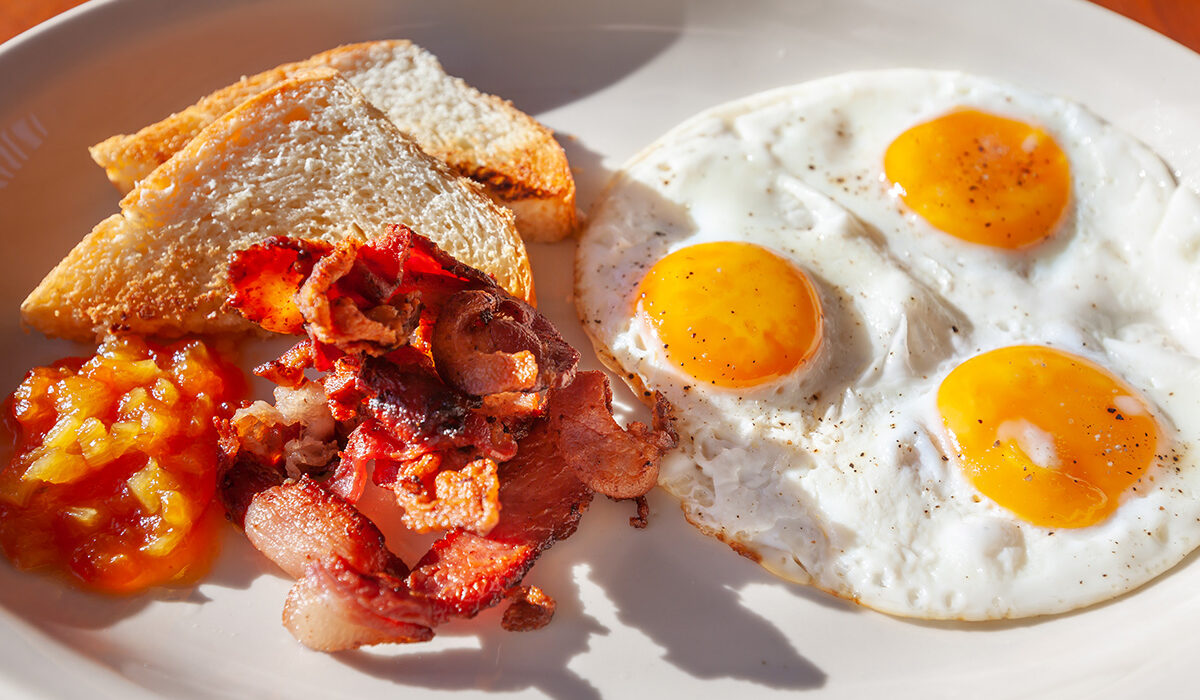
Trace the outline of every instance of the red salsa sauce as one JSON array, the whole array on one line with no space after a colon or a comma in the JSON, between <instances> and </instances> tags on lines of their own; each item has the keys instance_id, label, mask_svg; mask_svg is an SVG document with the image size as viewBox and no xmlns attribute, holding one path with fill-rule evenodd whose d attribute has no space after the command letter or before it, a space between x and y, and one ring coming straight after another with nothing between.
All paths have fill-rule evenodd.
<instances>
[{"instance_id":1,"label":"red salsa sauce","mask_svg":"<svg viewBox=\"0 0 1200 700\"><path fill-rule=\"evenodd\" d=\"M0 470L0 548L19 569L47 569L70 575L86 588L115 593L135 592L154 585L192 582L206 571L216 553L218 528L224 514L216 498L218 458L216 419L229 416L246 389L241 372L196 339L161 346L134 336L107 339L92 358L70 358L31 370L4 404L4 417L14 445L11 458Z\"/></svg>"}]
</instances>

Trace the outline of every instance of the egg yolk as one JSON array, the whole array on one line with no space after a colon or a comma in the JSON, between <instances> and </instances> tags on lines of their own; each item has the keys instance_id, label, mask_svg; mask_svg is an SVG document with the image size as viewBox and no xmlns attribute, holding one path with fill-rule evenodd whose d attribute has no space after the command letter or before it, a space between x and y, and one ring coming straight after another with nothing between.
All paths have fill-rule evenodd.
<instances>
[{"instance_id":1,"label":"egg yolk","mask_svg":"<svg viewBox=\"0 0 1200 700\"><path fill-rule=\"evenodd\" d=\"M1072 528L1090 526L1103 520L1115 510L1123 493L1134 487L1155 459L1161 431L1145 400L1119 378L1088 360L1048 347L1016 346L990 351L967 360L952 371L938 389L937 404L958 454L958 461L966 476L979 491L1034 526Z\"/></svg>"},{"instance_id":2,"label":"egg yolk","mask_svg":"<svg viewBox=\"0 0 1200 700\"><path fill-rule=\"evenodd\" d=\"M697 381L721 387L734 388L753 386L787 374L813 356L821 343L822 314L818 297L810 280L797 267L764 247L743 242L717 242L694 245L672 253L655 264L642 280L636 294L636 311L654 330L668 360Z\"/></svg>"},{"instance_id":3,"label":"egg yolk","mask_svg":"<svg viewBox=\"0 0 1200 700\"><path fill-rule=\"evenodd\" d=\"M1071 184L1068 160L1053 138L1041 129L1025 123L973 110L957 111L913 127L896 138L886 151L884 164L886 177L900 187L905 203L936 228L966 241L1006 249L1019 249L1039 243L1053 234L1069 202Z\"/></svg>"}]
</instances>

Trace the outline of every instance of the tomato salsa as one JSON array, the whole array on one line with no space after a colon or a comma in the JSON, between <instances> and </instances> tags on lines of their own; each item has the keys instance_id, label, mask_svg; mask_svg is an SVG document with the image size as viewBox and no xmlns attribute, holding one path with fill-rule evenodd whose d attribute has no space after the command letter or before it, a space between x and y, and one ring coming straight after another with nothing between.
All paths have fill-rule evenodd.
<instances>
[{"instance_id":1,"label":"tomato salsa","mask_svg":"<svg viewBox=\"0 0 1200 700\"><path fill-rule=\"evenodd\" d=\"M205 571L216 552L216 537L223 513L216 498L218 456L216 420L229 415L244 392L244 380L238 370L196 339L161 346L136 337L108 338L91 358L71 358L31 370L5 404L4 417L14 440L12 458L0 470L0 547L19 569L52 569L69 574L86 587L107 592L133 592L157 584L191 582Z\"/></svg>"}]
</instances>

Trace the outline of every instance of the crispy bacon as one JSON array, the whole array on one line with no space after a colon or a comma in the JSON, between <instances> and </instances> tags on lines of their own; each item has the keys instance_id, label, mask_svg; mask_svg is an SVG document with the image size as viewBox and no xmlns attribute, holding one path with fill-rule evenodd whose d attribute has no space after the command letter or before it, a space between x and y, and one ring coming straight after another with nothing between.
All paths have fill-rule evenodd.
<instances>
[{"instance_id":1,"label":"crispy bacon","mask_svg":"<svg viewBox=\"0 0 1200 700\"><path fill-rule=\"evenodd\" d=\"M283 395L302 417L275 419L266 412L254 413L222 443L227 454L222 496L233 519L243 524L252 543L298 580L287 600L284 623L301 642L320 650L348 649L368 643L426 641L436 625L453 616L471 616L510 597L503 624L507 629L536 629L553 616L554 601L539 589L519 584L542 551L573 533L595 492L638 500L654 484L659 456L675 442L666 412L659 412L653 429L635 422L625 431L612 420L608 380L598 372L575 372L579 356L538 311L504 293L490 277L458 261L401 225L368 242L305 246L276 241L236 254L230 267L237 309L276 328L310 337L256 372L283 386L305 391ZM387 549L379 529L354 506L369 479L395 492L405 525L413 531L447 530L411 571ZM306 476L331 446L341 448L322 484ZM308 411L314 386L304 376L309 368L328 373L320 381L320 416ZM274 316L258 308L267 299L282 307ZM310 429L309 420L334 421L336 428ZM267 439L272 425L279 429L278 440Z\"/></svg>"},{"instance_id":2,"label":"crispy bacon","mask_svg":"<svg viewBox=\"0 0 1200 700\"><path fill-rule=\"evenodd\" d=\"M310 478L304 476L263 490L254 496L245 514L244 527L247 537L255 547L295 579L303 577L309 565L337 555L358 571L381 573L402 577L408 573L404 563L387 549L382 534L374 524L349 503L330 493Z\"/></svg>"},{"instance_id":3,"label":"crispy bacon","mask_svg":"<svg viewBox=\"0 0 1200 700\"><path fill-rule=\"evenodd\" d=\"M572 534L593 495L561 457L561 435L542 421L522 440L517 456L500 467L500 519L485 537L458 528L439 540L406 580L410 591L428 600L435 624L451 616L471 616L501 601L516 586L543 550ZM254 497L244 519L250 541L289 574L308 577L309 566L341 556L355 573L396 575L404 565L386 550L379 531L349 503L330 494L306 476L297 481L273 486ZM307 610L306 617L326 620L323 614L344 617L343 613L314 612L316 604L338 608L348 605L346 591L339 593L331 578L323 583L310 581L302 587L304 605L292 604L290 608ZM301 639L322 649L333 643L316 640L308 630ZM550 410L556 410L556 393L551 392ZM338 581L352 580L343 571Z\"/></svg>"},{"instance_id":4,"label":"crispy bacon","mask_svg":"<svg viewBox=\"0 0 1200 700\"><path fill-rule=\"evenodd\" d=\"M351 502L357 502L372 474L371 464L376 460L384 461L394 448L391 441L373 424L368 422L359 424L349 435L339 463L325 485L334 493Z\"/></svg>"},{"instance_id":5,"label":"crispy bacon","mask_svg":"<svg viewBox=\"0 0 1200 700\"><path fill-rule=\"evenodd\" d=\"M490 289L498 286L492 277L455 259L427 238L416 234L403 225L390 225L385 235L376 241L386 239L393 248L407 247L408 255L404 262L404 276L397 293L420 290L424 301L430 307L440 308L446 297L464 289Z\"/></svg>"},{"instance_id":6,"label":"crispy bacon","mask_svg":"<svg viewBox=\"0 0 1200 700\"><path fill-rule=\"evenodd\" d=\"M428 455L412 462L415 469L398 470L399 473L411 474L411 478L398 478L390 484L396 495L398 504L403 508L402 522L412 531L421 533L458 527L471 532L485 534L496 524L499 514L497 462L488 458L479 458L457 469L440 469L442 460L439 455Z\"/></svg>"},{"instance_id":7,"label":"crispy bacon","mask_svg":"<svg viewBox=\"0 0 1200 700\"><path fill-rule=\"evenodd\" d=\"M227 303L248 319L273 332L298 334L306 330L319 341L350 351L383 352L402 343L416 326L419 313L418 291L425 304L440 307L446 297L465 289L498 289L493 278L458 261L406 227L391 224L383 234L363 243L351 238L335 244L276 236L230 255L229 278L232 290Z\"/></svg>"},{"instance_id":8,"label":"crispy bacon","mask_svg":"<svg viewBox=\"0 0 1200 700\"><path fill-rule=\"evenodd\" d=\"M326 381L326 393L335 415L344 420L360 421L349 436L331 486L334 491L353 501L358 499L374 461L373 482L392 489L404 510L403 523L417 532L458 527L485 533L495 522L498 508L495 464L511 457L517 450L516 438L503 423L476 409L479 401L446 387L437 376L427 358L410 350L395 353L387 359L351 355L338 361ZM404 356L420 358L400 365Z\"/></svg>"},{"instance_id":9,"label":"crispy bacon","mask_svg":"<svg viewBox=\"0 0 1200 700\"><path fill-rule=\"evenodd\" d=\"M220 481L219 496L229 519L239 527L243 527L248 509L255 496L264 491L280 484L285 480L285 473L279 465L263 463L249 453L237 451L236 446L232 455L227 452L222 462L222 473Z\"/></svg>"},{"instance_id":10,"label":"crispy bacon","mask_svg":"<svg viewBox=\"0 0 1200 700\"><path fill-rule=\"evenodd\" d=\"M313 366L314 362L314 343L310 340L306 339L291 348L278 358L267 362L254 368L253 373L278 385L291 388L298 386L305 381L305 370Z\"/></svg>"},{"instance_id":11,"label":"crispy bacon","mask_svg":"<svg viewBox=\"0 0 1200 700\"><path fill-rule=\"evenodd\" d=\"M615 498L635 498L644 494L657 483L659 460L664 453L675 445L676 440L668 430L659 430L634 421L624 430L613 419L611 406L612 394L607 377L599 371L578 372L573 383L562 390L559 405L562 409L549 411L548 419L561 433L564 448L562 455L574 470L576 475L594 491Z\"/></svg>"},{"instance_id":12,"label":"crispy bacon","mask_svg":"<svg viewBox=\"0 0 1200 700\"><path fill-rule=\"evenodd\" d=\"M412 589L435 599L451 614L469 616L500 601L509 589L518 584L540 553L554 543L572 535L593 494L579 479L563 457L560 433L547 420L537 423L521 442L516 457L500 466L500 519L485 537L457 530L437 542L414 568L408 580ZM567 410L557 392L551 392L549 409L551 413Z\"/></svg>"},{"instance_id":13,"label":"crispy bacon","mask_svg":"<svg viewBox=\"0 0 1200 700\"><path fill-rule=\"evenodd\" d=\"M379 355L405 344L419 321L420 305L416 292L392 297L398 285L399 265L390 278L371 268L369 255L359 256L359 243L351 239L339 243L328 253L319 259L295 295L296 303L304 319L304 327L315 341L333 346L346 353L358 352ZM369 245L362 248L364 253L372 250Z\"/></svg>"},{"instance_id":14,"label":"crispy bacon","mask_svg":"<svg viewBox=\"0 0 1200 700\"><path fill-rule=\"evenodd\" d=\"M298 641L315 650L329 652L346 650L379 643L407 643L427 641L433 637L433 622L428 601L409 594L402 580L386 575L372 575L356 570L344 559L335 556L311 565L288 594L283 613L284 625Z\"/></svg>"},{"instance_id":15,"label":"crispy bacon","mask_svg":"<svg viewBox=\"0 0 1200 700\"><path fill-rule=\"evenodd\" d=\"M538 629L548 624L552 618L556 609L556 602L537 586L519 586L510 591L509 596L511 603L504 613L501 624L503 628L509 631L528 631Z\"/></svg>"},{"instance_id":16,"label":"crispy bacon","mask_svg":"<svg viewBox=\"0 0 1200 700\"><path fill-rule=\"evenodd\" d=\"M269 331L287 334L302 333L304 318L295 301L295 294L309 274L318 259L330 251L329 244L317 241L308 241L280 236L274 236L259 244L230 254L229 279L232 290L227 303L245 317Z\"/></svg>"},{"instance_id":17,"label":"crispy bacon","mask_svg":"<svg viewBox=\"0 0 1200 700\"><path fill-rule=\"evenodd\" d=\"M333 414L339 420L370 420L362 424L377 433L371 444L372 448L390 447L386 454L390 459L406 461L430 452L472 447L477 455L501 461L510 458L517 448L515 440L485 413L475 410L481 405L479 400L447 387L429 366L415 362L400 364L385 359L358 355L339 359L323 383Z\"/></svg>"},{"instance_id":18,"label":"crispy bacon","mask_svg":"<svg viewBox=\"0 0 1200 700\"><path fill-rule=\"evenodd\" d=\"M413 457L432 450L450 448L472 443L477 439L486 439L488 432L480 419L475 418L471 410L478 402L445 386L433 371L414 363L401 365L376 358L366 357L361 362L357 387L360 395L360 412L371 419L400 445L404 445ZM339 397L330 394L330 401L342 401ZM352 366L349 359L344 366Z\"/></svg>"},{"instance_id":19,"label":"crispy bacon","mask_svg":"<svg viewBox=\"0 0 1200 700\"><path fill-rule=\"evenodd\" d=\"M329 476L323 483L328 490L351 503L357 503L361 497L371 476L371 465L375 455L369 447L360 446L356 442L364 440L367 434L357 429L351 432L345 448L340 454L340 458Z\"/></svg>"},{"instance_id":20,"label":"crispy bacon","mask_svg":"<svg viewBox=\"0 0 1200 700\"><path fill-rule=\"evenodd\" d=\"M355 253L353 266L348 268L344 277L338 283L339 292L350 296L364 308L391 302L405 273L406 262L410 254L414 235L411 230L403 226L389 226L384 234L362 244L353 240L346 241L345 245Z\"/></svg>"},{"instance_id":21,"label":"crispy bacon","mask_svg":"<svg viewBox=\"0 0 1200 700\"><path fill-rule=\"evenodd\" d=\"M386 549L380 532L355 508L308 478L269 487L254 497L244 520L250 541L285 570L301 579L289 596L285 616L286 625L300 641L316 649L340 649L384 641L417 641L427 638L426 631L453 616L472 616L511 595L542 551L573 533L594 492L577 475L579 459L589 465L609 453L605 440L590 439L574 444L576 427L565 416L587 415L586 426L608 399L606 379L598 373L581 372L575 380L582 386L550 391L547 411L551 419L538 421L520 441L516 456L499 466L499 518L485 535L455 528L436 543L403 580L403 563ZM554 602L519 592L521 601L508 612L508 627L528 630L550 619ZM637 448L621 455L622 460L642 455ZM666 440L660 435L651 443L660 445Z\"/></svg>"},{"instance_id":22,"label":"crispy bacon","mask_svg":"<svg viewBox=\"0 0 1200 700\"><path fill-rule=\"evenodd\" d=\"M442 307L432 333L431 346L433 359L439 373L448 384L468 394L479 396L509 392L537 392L570 384L579 354L566 343L547 319L529 306L498 289L473 289L459 292L448 298Z\"/></svg>"}]
</instances>

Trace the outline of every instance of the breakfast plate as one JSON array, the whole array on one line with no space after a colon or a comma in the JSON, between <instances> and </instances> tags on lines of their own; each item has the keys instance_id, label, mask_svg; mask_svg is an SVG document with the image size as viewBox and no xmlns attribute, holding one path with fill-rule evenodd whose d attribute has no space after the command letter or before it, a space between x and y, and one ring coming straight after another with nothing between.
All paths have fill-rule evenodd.
<instances>
[{"instance_id":1,"label":"breakfast plate","mask_svg":"<svg viewBox=\"0 0 1200 700\"><path fill-rule=\"evenodd\" d=\"M964 70L1079 101L1161 154L1185 185L1200 188L1200 56L1082 0L983 0L707 2L511 3L272 0L163 3L150 0L100 0L75 9L0 47L0 217L7 253L1 261L0 385L10 390L28 367L86 349L22 331L17 311L21 299L95 222L116 210L118 197L85 148L114 133L132 131L235 79L346 42L397 37L412 39L438 56L448 72L515 103L556 130L572 162L584 211L624 161L672 126L704 108L761 90L850 70L908 67ZM671 497L655 491L647 530L628 528L629 505L598 501L576 535L548 552L528 579L559 600L555 621L536 633L503 632L497 610L444 626L432 643L324 655L301 648L280 625L279 608L290 584L230 528L215 570L198 586L122 598L91 596L0 562L0 695L7 697L208 697L359 698L390 694L575 698L813 694L823 697L1114 697L1185 693L1200 642L1192 631L1200 622L1200 571L1194 555L1139 591L1077 613L1013 622L929 623L889 617L780 580L686 525ZM578 348L590 347L573 313L571 243L530 246L541 307ZM628 418L641 416L630 393L619 390L615 404ZM584 368L600 366L585 349Z\"/></svg>"}]
</instances>

